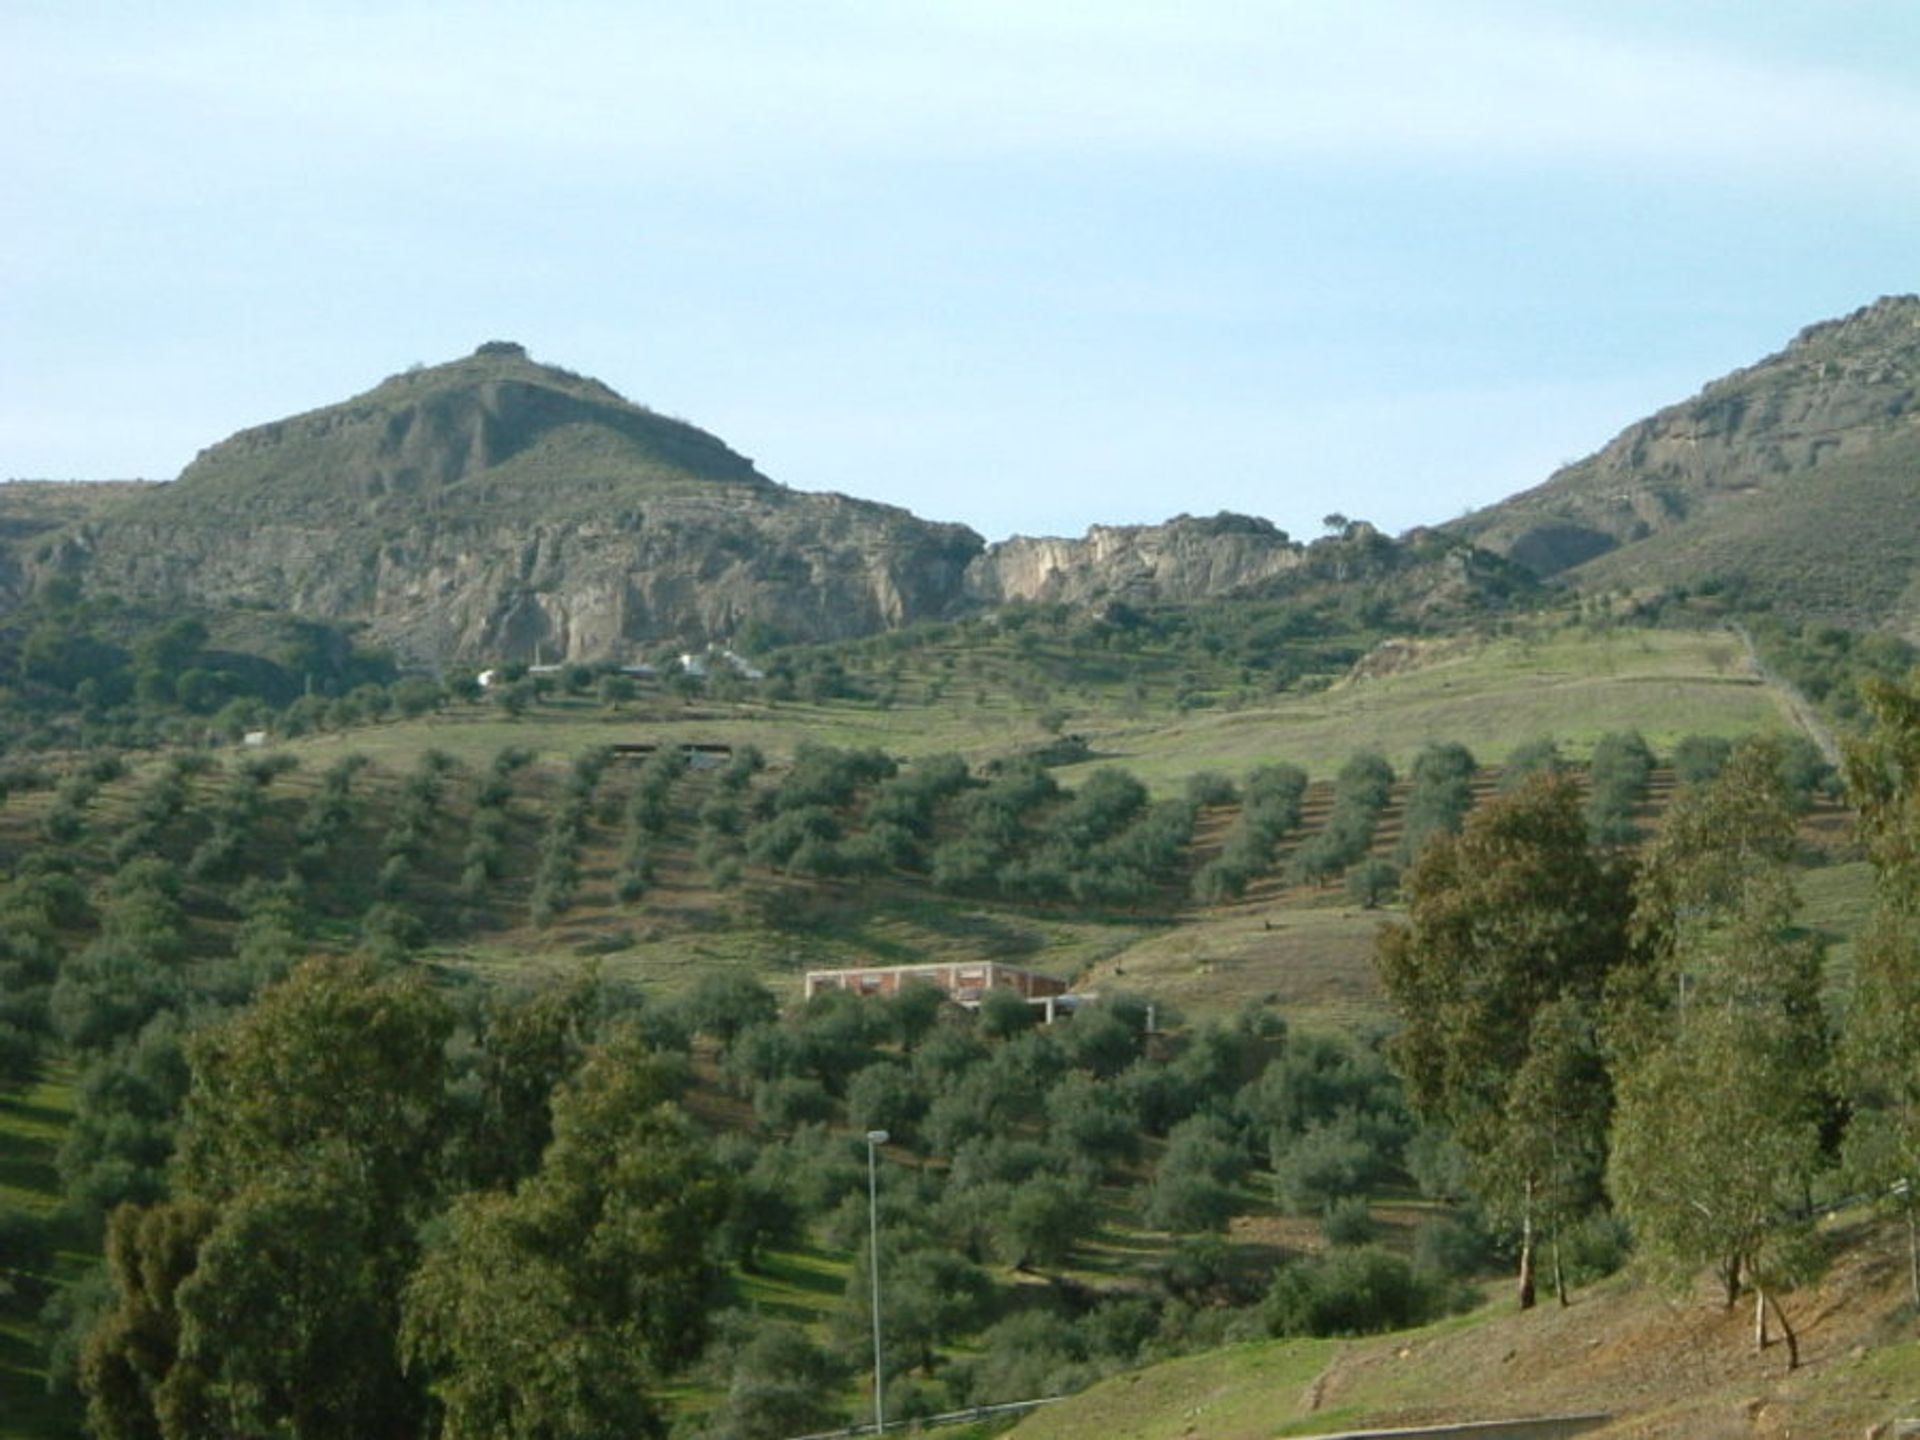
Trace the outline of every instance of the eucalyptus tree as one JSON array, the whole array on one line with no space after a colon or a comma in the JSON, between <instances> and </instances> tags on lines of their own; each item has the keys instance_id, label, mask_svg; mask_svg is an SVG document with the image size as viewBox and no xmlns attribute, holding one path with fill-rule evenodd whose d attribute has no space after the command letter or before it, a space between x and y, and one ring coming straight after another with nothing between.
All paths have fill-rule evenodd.
<instances>
[{"instance_id":1,"label":"eucalyptus tree","mask_svg":"<svg viewBox=\"0 0 1920 1440\"><path fill-rule=\"evenodd\" d=\"M1778 1298L1818 1265L1806 1190L1821 1164L1830 1037L1820 997L1820 948L1792 928L1797 902L1790 873L1795 821L1775 744L1754 740L1738 748L1713 782L1691 788L1674 805L1647 856L1636 894L1635 929L1651 961L1634 986L1620 988L1611 1033L1619 1098L1611 1138L1608 1184L1646 1259L1678 1283L1713 1265L1731 1306L1745 1283L1754 1290L1757 1344L1767 1344L1769 1310L1786 1333L1789 1369L1798 1363L1797 1339Z\"/></svg>"},{"instance_id":2,"label":"eucalyptus tree","mask_svg":"<svg viewBox=\"0 0 1920 1440\"><path fill-rule=\"evenodd\" d=\"M1517 1101L1535 1088L1543 1068L1571 1063L1582 1051L1567 1047L1566 1031L1592 1033L1609 974L1627 960L1628 873L1596 852L1589 842L1577 787L1568 776L1543 773L1471 814L1459 835L1436 833L1407 874L1408 923L1383 930L1375 956L1383 985L1404 1023L1389 1052L1421 1117L1445 1124L1473 1160L1474 1185L1493 1211L1512 1220L1520 1231L1519 1304L1528 1309L1535 1302L1535 1246L1542 1226L1551 1231L1597 1195L1597 1172L1580 1179L1561 1170L1575 1153L1591 1153L1607 1122L1608 1087L1598 1078L1563 1091L1551 1115ZM1580 1147L1537 1133L1543 1123L1556 1135L1588 1137Z\"/></svg>"},{"instance_id":3,"label":"eucalyptus tree","mask_svg":"<svg viewBox=\"0 0 1920 1440\"><path fill-rule=\"evenodd\" d=\"M1845 766L1847 786L1860 815L1859 831L1877 875L1876 907L1870 926L1855 946L1853 988L1840 1045L1841 1071L1854 1110L1845 1152L1850 1171L1882 1202L1901 1212L1907 1229L1909 1284L1914 1303L1920 1306L1920 688L1869 681L1864 689L1874 725L1867 737L1850 747Z\"/></svg>"}]
</instances>

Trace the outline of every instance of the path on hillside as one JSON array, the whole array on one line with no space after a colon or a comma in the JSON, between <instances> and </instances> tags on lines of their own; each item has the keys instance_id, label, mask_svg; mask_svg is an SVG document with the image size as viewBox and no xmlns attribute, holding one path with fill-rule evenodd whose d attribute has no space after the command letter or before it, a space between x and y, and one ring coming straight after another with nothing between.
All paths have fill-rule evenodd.
<instances>
[{"instance_id":1,"label":"path on hillside","mask_svg":"<svg viewBox=\"0 0 1920 1440\"><path fill-rule=\"evenodd\" d=\"M1814 742L1828 763L1837 769L1842 763L1841 750L1832 732L1820 718L1802 692L1788 680L1769 669L1762 660L1750 634L1743 625L1732 623L1728 627L1744 646L1751 668L1756 676L1782 696L1795 720Z\"/></svg>"}]
</instances>

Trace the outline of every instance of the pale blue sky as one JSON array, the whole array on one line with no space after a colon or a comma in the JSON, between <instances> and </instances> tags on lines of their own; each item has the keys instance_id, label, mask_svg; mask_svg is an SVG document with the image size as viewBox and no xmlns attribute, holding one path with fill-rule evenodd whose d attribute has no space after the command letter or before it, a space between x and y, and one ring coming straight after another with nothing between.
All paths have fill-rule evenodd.
<instances>
[{"instance_id":1,"label":"pale blue sky","mask_svg":"<svg viewBox=\"0 0 1920 1440\"><path fill-rule=\"evenodd\" d=\"M0 0L0 476L43 478L167 477L233 429L341 399L416 361L436 363L498 337L716 432L784 484L885 500L998 537L1238 509L1308 534L1331 509L1400 530L1524 488L1641 415L1783 345L1800 326L1920 285L1920 7L1909 0L1211 3L847 0L830 3L238 3Z\"/></svg>"}]
</instances>

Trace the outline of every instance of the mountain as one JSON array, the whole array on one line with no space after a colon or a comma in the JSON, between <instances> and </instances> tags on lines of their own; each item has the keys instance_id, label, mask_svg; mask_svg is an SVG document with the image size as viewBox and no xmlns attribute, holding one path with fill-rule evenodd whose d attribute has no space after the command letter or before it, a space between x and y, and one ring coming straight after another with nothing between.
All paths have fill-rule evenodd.
<instances>
[{"instance_id":1,"label":"mountain","mask_svg":"<svg viewBox=\"0 0 1920 1440\"><path fill-rule=\"evenodd\" d=\"M1524 564L1542 576L1562 575L1580 587L1718 585L1799 618L1920 632L1920 295L1884 298L1843 318L1805 328L1783 351L1707 385L1698 395L1632 425L1595 454L1562 468L1540 486L1454 522L1447 529Z\"/></svg>"},{"instance_id":2,"label":"mountain","mask_svg":"<svg viewBox=\"0 0 1920 1440\"><path fill-rule=\"evenodd\" d=\"M1263 519L1229 514L1135 526L1095 526L1081 539L1017 537L989 546L965 526L924 521L897 507L782 488L711 434L629 402L600 382L532 361L518 345L492 341L464 359L391 377L353 400L246 430L203 451L172 484L79 488L0 486L0 600L21 601L56 576L94 594L221 615L267 610L359 629L412 664L615 658L717 640L826 642L1023 602L1092 609L1187 605L1229 597L1298 598L1340 587L1389 587L1393 597L1368 601L1417 616L1509 600L1517 588L1456 539L1422 531L1399 545L1362 524L1304 545Z\"/></svg>"},{"instance_id":3,"label":"mountain","mask_svg":"<svg viewBox=\"0 0 1920 1440\"><path fill-rule=\"evenodd\" d=\"M757 624L788 639L839 639L949 611L961 599L965 570L984 542L965 526L924 522L903 510L832 494L803 494L775 484L714 436L626 401L601 383L532 361L518 345L492 341L464 359L395 376L352 400L244 431L202 452L173 483L134 491L39 544L28 565L36 574L69 573L91 590L194 605L281 608L316 618L357 623L411 660L605 657L664 642L697 643Z\"/></svg>"}]
</instances>

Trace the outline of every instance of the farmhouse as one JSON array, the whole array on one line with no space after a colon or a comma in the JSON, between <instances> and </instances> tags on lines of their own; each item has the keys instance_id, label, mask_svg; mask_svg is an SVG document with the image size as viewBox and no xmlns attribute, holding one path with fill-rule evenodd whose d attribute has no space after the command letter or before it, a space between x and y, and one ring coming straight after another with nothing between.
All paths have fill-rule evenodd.
<instances>
[{"instance_id":1,"label":"farmhouse","mask_svg":"<svg viewBox=\"0 0 1920 1440\"><path fill-rule=\"evenodd\" d=\"M979 962L917 964L808 971L805 977L805 998L830 990L848 990L861 995L890 996L914 981L933 985L956 1003L975 1009L991 987L1013 988L1031 1004L1042 1009L1049 1024L1061 1013L1070 1012L1087 997L1071 993L1066 980L994 961Z\"/></svg>"}]
</instances>

